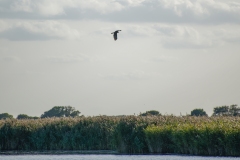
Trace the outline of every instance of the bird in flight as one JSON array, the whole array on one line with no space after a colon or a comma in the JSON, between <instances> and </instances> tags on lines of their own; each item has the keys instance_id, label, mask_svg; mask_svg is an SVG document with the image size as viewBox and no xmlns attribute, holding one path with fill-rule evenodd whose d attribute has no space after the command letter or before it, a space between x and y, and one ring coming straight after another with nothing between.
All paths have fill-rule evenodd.
<instances>
[{"instance_id":1,"label":"bird in flight","mask_svg":"<svg viewBox=\"0 0 240 160\"><path fill-rule=\"evenodd\" d=\"M113 37L116 42L117 39L117 33L120 33L118 32L122 30L115 30L117 31L110 33L113 34Z\"/></svg>"}]
</instances>

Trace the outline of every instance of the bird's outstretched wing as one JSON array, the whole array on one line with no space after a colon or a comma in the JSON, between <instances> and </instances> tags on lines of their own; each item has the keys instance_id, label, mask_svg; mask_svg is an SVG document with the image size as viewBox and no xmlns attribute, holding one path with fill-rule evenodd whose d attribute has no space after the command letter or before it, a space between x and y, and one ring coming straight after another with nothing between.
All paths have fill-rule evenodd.
<instances>
[{"instance_id":1,"label":"bird's outstretched wing","mask_svg":"<svg viewBox=\"0 0 240 160\"><path fill-rule=\"evenodd\" d=\"M116 32L120 31L122 30L115 30L117 31L110 33L113 34Z\"/></svg>"}]
</instances>

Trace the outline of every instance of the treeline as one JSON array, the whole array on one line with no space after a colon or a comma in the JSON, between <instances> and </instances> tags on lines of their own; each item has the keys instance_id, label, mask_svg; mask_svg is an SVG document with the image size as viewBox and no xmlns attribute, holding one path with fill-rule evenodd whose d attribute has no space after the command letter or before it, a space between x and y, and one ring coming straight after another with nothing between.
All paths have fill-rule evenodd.
<instances>
[{"instance_id":1,"label":"treeline","mask_svg":"<svg viewBox=\"0 0 240 160\"><path fill-rule=\"evenodd\" d=\"M53 108L45 112L40 116L42 117L38 117L34 116L34 117L26 115L27 114L20 114L15 118L18 119L36 119L43 118L60 117L77 117L79 116L81 112L75 109L74 107L70 106L54 106ZM3 113L1 114L0 115L0 119L9 119L7 118L12 119L13 117L13 116L7 113Z\"/></svg>"},{"instance_id":2,"label":"treeline","mask_svg":"<svg viewBox=\"0 0 240 160\"><path fill-rule=\"evenodd\" d=\"M120 153L126 153L130 154L139 153L158 153L162 154L167 153L200 155L223 156L240 156L240 117L235 116L214 116L210 117L204 116L167 116L157 115L153 116L131 116L113 117L107 116L81 117L45 118L33 120L33 119L20 120L14 119L0 120L0 150L25 150L23 151L35 150L116 150Z\"/></svg>"},{"instance_id":3,"label":"treeline","mask_svg":"<svg viewBox=\"0 0 240 160\"><path fill-rule=\"evenodd\" d=\"M20 114L15 118L18 119L35 119L42 118L61 117L79 117L81 112L75 109L74 107L70 106L54 106L53 108L45 112L39 117L34 116L34 117L26 115L27 114ZM240 107L239 107L235 104L228 106L219 106L214 108L212 116L240 116ZM190 115L187 116L208 116L206 112L202 109L196 109L192 110ZM149 110L151 111L147 111L144 113L140 113L139 116L157 115L161 115L162 114L158 111L154 110ZM13 115L8 114L10 113L3 113L1 114L0 115L0 119L5 119L9 118L12 119Z\"/></svg>"}]
</instances>

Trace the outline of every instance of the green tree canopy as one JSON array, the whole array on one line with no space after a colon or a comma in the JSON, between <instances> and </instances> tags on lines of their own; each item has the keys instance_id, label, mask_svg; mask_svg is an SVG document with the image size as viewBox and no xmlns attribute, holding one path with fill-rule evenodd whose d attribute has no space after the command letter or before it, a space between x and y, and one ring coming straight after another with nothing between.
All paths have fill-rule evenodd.
<instances>
[{"instance_id":1,"label":"green tree canopy","mask_svg":"<svg viewBox=\"0 0 240 160\"><path fill-rule=\"evenodd\" d=\"M17 119L38 119L40 117L32 117L25 114L19 114L17 117Z\"/></svg>"},{"instance_id":2,"label":"green tree canopy","mask_svg":"<svg viewBox=\"0 0 240 160\"><path fill-rule=\"evenodd\" d=\"M41 118L54 117L76 117L80 115L78 114L82 113L77 110L74 109L76 108L69 106L56 106L54 107L48 111L44 112L45 113L41 115Z\"/></svg>"},{"instance_id":3,"label":"green tree canopy","mask_svg":"<svg viewBox=\"0 0 240 160\"><path fill-rule=\"evenodd\" d=\"M232 104L229 108L230 115L235 116L239 116L240 114L240 108L236 106L238 105L235 104L233 106Z\"/></svg>"},{"instance_id":4,"label":"green tree canopy","mask_svg":"<svg viewBox=\"0 0 240 160\"><path fill-rule=\"evenodd\" d=\"M230 106L219 106L214 108L213 113L214 111L213 116L239 116L240 114L240 108L236 106L238 105L234 104Z\"/></svg>"},{"instance_id":5,"label":"green tree canopy","mask_svg":"<svg viewBox=\"0 0 240 160\"><path fill-rule=\"evenodd\" d=\"M140 114L140 116L144 116L153 115L162 115L158 112L160 111L153 110L149 110L151 111L147 111L144 113Z\"/></svg>"},{"instance_id":6,"label":"green tree canopy","mask_svg":"<svg viewBox=\"0 0 240 160\"><path fill-rule=\"evenodd\" d=\"M208 116L206 112L202 109L195 109L191 111L191 116Z\"/></svg>"},{"instance_id":7,"label":"green tree canopy","mask_svg":"<svg viewBox=\"0 0 240 160\"><path fill-rule=\"evenodd\" d=\"M11 115L7 113L4 113L0 114L0 119L2 119L13 118L13 115Z\"/></svg>"}]
</instances>

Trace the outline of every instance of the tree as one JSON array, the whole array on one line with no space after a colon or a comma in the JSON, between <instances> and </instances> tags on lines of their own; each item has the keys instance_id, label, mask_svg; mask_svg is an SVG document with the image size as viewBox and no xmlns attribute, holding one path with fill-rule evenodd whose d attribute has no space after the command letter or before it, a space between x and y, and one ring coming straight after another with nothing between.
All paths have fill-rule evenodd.
<instances>
[{"instance_id":1,"label":"tree","mask_svg":"<svg viewBox=\"0 0 240 160\"><path fill-rule=\"evenodd\" d=\"M13 118L13 115L11 115L7 113L4 113L0 114L0 119L4 119L11 118L9 119Z\"/></svg>"},{"instance_id":2,"label":"tree","mask_svg":"<svg viewBox=\"0 0 240 160\"><path fill-rule=\"evenodd\" d=\"M54 117L78 117L81 112L80 113L77 109L76 111L75 108L70 106L56 106L54 107L48 111L44 112L45 113L41 115L41 118Z\"/></svg>"},{"instance_id":3,"label":"tree","mask_svg":"<svg viewBox=\"0 0 240 160\"><path fill-rule=\"evenodd\" d=\"M236 106L238 105L234 104L229 107L229 111L230 115L235 116L239 116L240 114L240 108Z\"/></svg>"},{"instance_id":4,"label":"tree","mask_svg":"<svg viewBox=\"0 0 240 160\"><path fill-rule=\"evenodd\" d=\"M29 116L25 114L19 114L17 117L17 119L28 119Z\"/></svg>"},{"instance_id":5,"label":"tree","mask_svg":"<svg viewBox=\"0 0 240 160\"><path fill-rule=\"evenodd\" d=\"M230 106L223 106L215 107L213 111L213 113L214 111L213 116L239 116L240 114L240 108L236 106L238 105L234 104Z\"/></svg>"},{"instance_id":6,"label":"tree","mask_svg":"<svg viewBox=\"0 0 240 160\"><path fill-rule=\"evenodd\" d=\"M215 116L219 116L228 115L229 113L228 114L229 107L227 106L218 106L220 107L215 107L213 111L214 112L213 115Z\"/></svg>"},{"instance_id":7,"label":"tree","mask_svg":"<svg viewBox=\"0 0 240 160\"><path fill-rule=\"evenodd\" d=\"M40 117L32 117L25 114L19 114L17 117L17 119L38 119Z\"/></svg>"},{"instance_id":8,"label":"tree","mask_svg":"<svg viewBox=\"0 0 240 160\"><path fill-rule=\"evenodd\" d=\"M162 115L158 112L160 111L153 110L149 110L151 111L147 111L144 113L140 114L140 116L144 116L153 115Z\"/></svg>"},{"instance_id":9,"label":"tree","mask_svg":"<svg viewBox=\"0 0 240 160\"><path fill-rule=\"evenodd\" d=\"M206 112L202 109L195 109L191 111L191 116L208 116Z\"/></svg>"}]
</instances>

